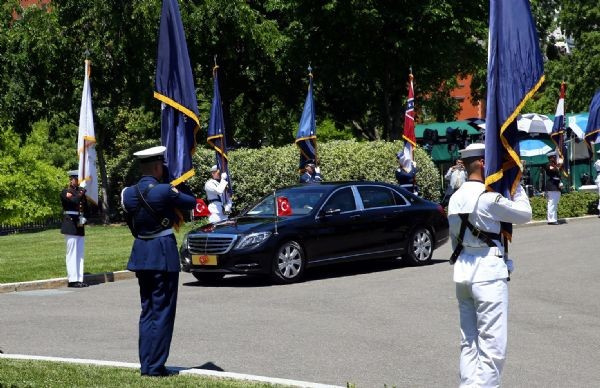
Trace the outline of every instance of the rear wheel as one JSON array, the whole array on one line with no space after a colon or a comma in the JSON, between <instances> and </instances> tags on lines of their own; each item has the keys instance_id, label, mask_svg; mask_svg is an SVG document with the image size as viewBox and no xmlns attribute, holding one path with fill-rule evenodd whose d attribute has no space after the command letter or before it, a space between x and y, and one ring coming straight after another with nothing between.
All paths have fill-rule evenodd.
<instances>
[{"instance_id":1,"label":"rear wheel","mask_svg":"<svg viewBox=\"0 0 600 388\"><path fill-rule=\"evenodd\" d=\"M216 273L196 272L192 272L192 274L199 282L207 284L213 284L218 282L224 277L224 273Z\"/></svg>"},{"instance_id":2,"label":"rear wheel","mask_svg":"<svg viewBox=\"0 0 600 388\"><path fill-rule=\"evenodd\" d=\"M295 241L288 241L281 245L276 252L273 262L272 277L278 283L286 284L296 282L302 278L305 268L306 262L303 250L299 243Z\"/></svg>"},{"instance_id":3,"label":"rear wheel","mask_svg":"<svg viewBox=\"0 0 600 388\"><path fill-rule=\"evenodd\" d=\"M411 234L411 236L408 242L407 252L405 256L412 265L422 265L429 264L431 261L434 248L432 233L427 228L421 227L417 227Z\"/></svg>"}]
</instances>

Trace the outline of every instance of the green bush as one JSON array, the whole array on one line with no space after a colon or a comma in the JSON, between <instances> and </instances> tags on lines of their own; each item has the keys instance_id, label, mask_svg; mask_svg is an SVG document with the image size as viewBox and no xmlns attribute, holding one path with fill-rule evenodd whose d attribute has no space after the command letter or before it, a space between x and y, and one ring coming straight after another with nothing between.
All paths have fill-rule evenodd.
<instances>
[{"instance_id":1,"label":"green bush","mask_svg":"<svg viewBox=\"0 0 600 388\"><path fill-rule=\"evenodd\" d=\"M585 192L574 192L561 195L558 208L558 218L564 218L578 217L590 214L597 214L598 194ZM545 220L547 217L547 200L543 197L534 197L529 199L532 207L533 219L540 220Z\"/></svg>"},{"instance_id":2,"label":"green bush","mask_svg":"<svg viewBox=\"0 0 600 388\"><path fill-rule=\"evenodd\" d=\"M234 192L234 207L238 211L253 203L266 194L279 187L292 185L298 182L299 175L298 170L299 152L295 144L279 148L265 147L258 149L240 149L229 152L230 168ZM397 166L395 153L403 147L403 142L388 142L382 141L360 142L352 141L334 141L318 144L318 152L322 175L325 181L369 180L395 183L395 170ZM420 148L415 151L415 158L418 166L417 181L423 196L428 199L440 201L440 176L429 156ZM189 183L194 193L200 197L204 196L203 186L209 175L208 170L214 163L214 152L208 149L199 149L195 156L196 176L190 179Z\"/></svg>"}]
</instances>

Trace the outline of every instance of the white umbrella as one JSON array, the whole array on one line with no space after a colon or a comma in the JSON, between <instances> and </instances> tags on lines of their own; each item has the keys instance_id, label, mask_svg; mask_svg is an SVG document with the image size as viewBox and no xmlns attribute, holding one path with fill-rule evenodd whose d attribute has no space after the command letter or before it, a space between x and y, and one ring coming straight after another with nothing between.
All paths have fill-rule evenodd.
<instances>
[{"instance_id":1,"label":"white umbrella","mask_svg":"<svg viewBox=\"0 0 600 388\"><path fill-rule=\"evenodd\" d=\"M542 115L533 113L525 114L519 116L517 123L518 130L523 132L530 133L535 133L550 134L552 131L553 121L549 119L546 115Z\"/></svg>"},{"instance_id":2,"label":"white umbrella","mask_svg":"<svg viewBox=\"0 0 600 388\"><path fill-rule=\"evenodd\" d=\"M570 127L579 139L583 139L584 137L587 124L589 115L588 113L582 113L573 115L568 118L568 127Z\"/></svg>"}]
</instances>

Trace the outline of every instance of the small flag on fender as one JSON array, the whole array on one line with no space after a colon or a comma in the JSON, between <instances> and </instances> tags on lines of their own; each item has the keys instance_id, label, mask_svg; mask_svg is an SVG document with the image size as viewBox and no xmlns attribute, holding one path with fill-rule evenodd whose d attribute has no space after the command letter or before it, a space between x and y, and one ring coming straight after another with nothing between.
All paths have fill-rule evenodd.
<instances>
[{"instance_id":1,"label":"small flag on fender","mask_svg":"<svg viewBox=\"0 0 600 388\"><path fill-rule=\"evenodd\" d=\"M194 217L207 217L211 214L210 213L206 204L202 199L198 198L196 200L196 206L194 209L193 213Z\"/></svg>"},{"instance_id":2,"label":"small flag on fender","mask_svg":"<svg viewBox=\"0 0 600 388\"><path fill-rule=\"evenodd\" d=\"M278 198L277 196L277 216L287 216L292 215L292 209L290 204L288 198L283 196L279 196Z\"/></svg>"}]
</instances>

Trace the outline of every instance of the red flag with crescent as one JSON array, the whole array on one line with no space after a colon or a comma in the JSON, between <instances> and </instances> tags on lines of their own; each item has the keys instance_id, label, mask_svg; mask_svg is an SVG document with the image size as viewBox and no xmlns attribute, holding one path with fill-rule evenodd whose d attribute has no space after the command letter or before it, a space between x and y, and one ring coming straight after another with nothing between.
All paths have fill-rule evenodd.
<instances>
[{"instance_id":1,"label":"red flag with crescent","mask_svg":"<svg viewBox=\"0 0 600 388\"><path fill-rule=\"evenodd\" d=\"M287 216L292 215L292 209L290 204L288 198L283 196L279 196L278 198L277 196L277 216Z\"/></svg>"}]
</instances>

